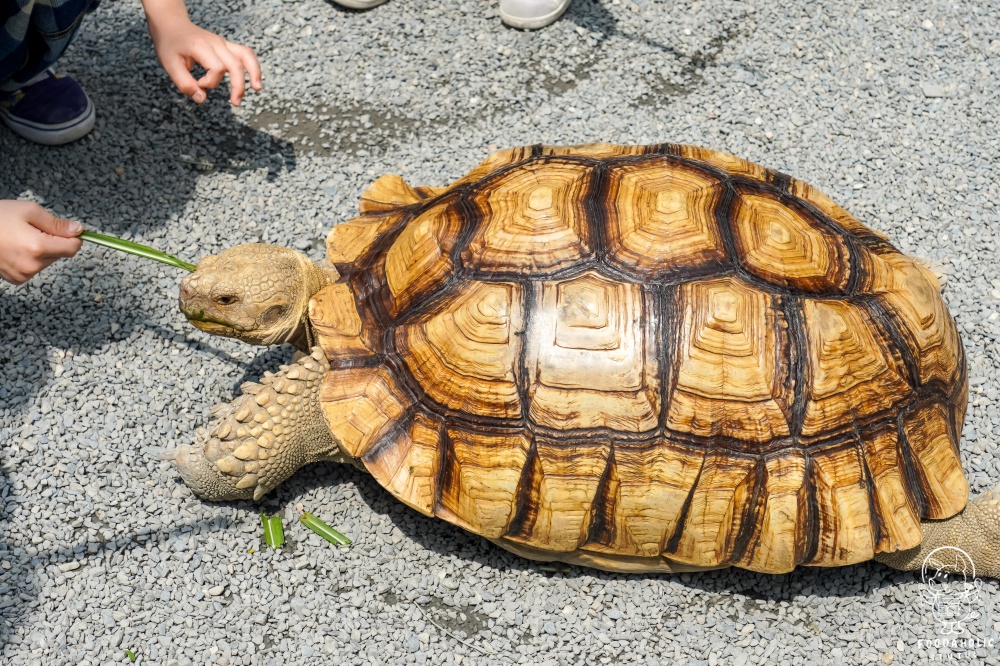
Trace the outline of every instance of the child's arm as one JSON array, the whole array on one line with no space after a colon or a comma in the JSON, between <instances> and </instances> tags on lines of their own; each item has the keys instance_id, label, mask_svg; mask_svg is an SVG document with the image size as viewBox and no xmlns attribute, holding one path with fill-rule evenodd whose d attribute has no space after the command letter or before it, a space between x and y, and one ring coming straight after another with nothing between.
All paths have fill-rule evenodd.
<instances>
[{"instance_id":1,"label":"child's arm","mask_svg":"<svg viewBox=\"0 0 1000 666\"><path fill-rule=\"evenodd\" d=\"M206 90L219 86L225 74L229 72L231 89L230 102L238 107L246 90L245 75L249 74L251 86L258 91L262 88L260 65L252 49L230 42L215 34L196 26L190 21L184 0L142 0L148 23L149 31L160 63L180 91L199 104L206 99ZM206 70L206 74L197 81L189 72L196 62Z\"/></svg>"},{"instance_id":2,"label":"child's arm","mask_svg":"<svg viewBox=\"0 0 1000 666\"><path fill-rule=\"evenodd\" d=\"M81 224L56 217L37 204L14 200L0 200L0 277L15 285L23 284L43 269L60 258L75 256L81 245L81 240L77 237L83 230Z\"/></svg>"}]
</instances>

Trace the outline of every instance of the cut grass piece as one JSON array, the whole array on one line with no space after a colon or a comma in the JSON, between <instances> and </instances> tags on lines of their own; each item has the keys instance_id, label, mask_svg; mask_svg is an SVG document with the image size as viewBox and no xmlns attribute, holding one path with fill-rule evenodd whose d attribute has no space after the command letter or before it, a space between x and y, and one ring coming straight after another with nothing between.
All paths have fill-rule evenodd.
<instances>
[{"instance_id":1,"label":"cut grass piece","mask_svg":"<svg viewBox=\"0 0 1000 666\"><path fill-rule=\"evenodd\" d=\"M573 568L569 565L562 562L554 561L538 565L538 569L547 573L571 573Z\"/></svg>"},{"instance_id":2,"label":"cut grass piece","mask_svg":"<svg viewBox=\"0 0 1000 666\"><path fill-rule=\"evenodd\" d=\"M348 545L352 543L351 540L310 513L305 511L300 517L300 521L307 527L329 542L338 545Z\"/></svg>"},{"instance_id":3,"label":"cut grass piece","mask_svg":"<svg viewBox=\"0 0 1000 666\"><path fill-rule=\"evenodd\" d=\"M281 548L284 544L284 538L283 529L280 517L277 515L269 517L262 511L261 519L264 530L264 539L266 544L274 549Z\"/></svg>"},{"instance_id":4,"label":"cut grass piece","mask_svg":"<svg viewBox=\"0 0 1000 666\"><path fill-rule=\"evenodd\" d=\"M126 656L129 660L129 661L134 663L136 661L137 657L136 653L129 649L125 649L124 651Z\"/></svg>"},{"instance_id":5,"label":"cut grass piece","mask_svg":"<svg viewBox=\"0 0 1000 666\"><path fill-rule=\"evenodd\" d=\"M83 230L79 237L83 240L131 254L150 259L191 272L195 270L196 266L142 244L111 236Z\"/></svg>"}]
</instances>

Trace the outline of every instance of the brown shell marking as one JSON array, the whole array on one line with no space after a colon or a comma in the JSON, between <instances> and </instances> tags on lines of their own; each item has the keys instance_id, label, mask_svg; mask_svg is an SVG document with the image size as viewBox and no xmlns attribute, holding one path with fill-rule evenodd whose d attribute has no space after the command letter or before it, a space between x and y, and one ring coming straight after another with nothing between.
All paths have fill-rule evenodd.
<instances>
[{"instance_id":1,"label":"brown shell marking","mask_svg":"<svg viewBox=\"0 0 1000 666\"><path fill-rule=\"evenodd\" d=\"M963 471L956 443L949 432L949 420L946 408L938 403L931 403L903 416L903 430L911 451L910 461L919 476L919 486L923 492L924 516L931 519L942 519L952 516L964 507L968 498L969 486Z\"/></svg>"},{"instance_id":2,"label":"brown shell marking","mask_svg":"<svg viewBox=\"0 0 1000 666\"><path fill-rule=\"evenodd\" d=\"M561 156L582 157L598 159L644 155L649 151L649 147L642 145L628 145L601 143L586 144L565 146L539 146L537 153L542 156Z\"/></svg>"},{"instance_id":3,"label":"brown shell marking","mask_svg":"<svg viewBox=\"0 0 1000 666\"><path fill-rule=\"evenodd\" d=\"M464 219L453 201L444 201L421 213L409 222L386 253L384 263L385 279L390 295L389 312L392 317L396 317L413 303L443 284L452 273L453 265L450 254Z\"/></svg>"},{"instance_id":4,"label":"brown shell marking","mask_svg":"<svg viewBox=\"0 0 1000 666\"><path fill-rule=\"evenodd\" d=\"M865 458L874 488L873 499L882 524L881 536L876 548L877 552L895 552L917 546L921 542L920 512L907 490L900 460L898 429L893 424L864 437Z\"/></svg>"},{"instance_id":5,"label":"brown shell marking","mask_svg":"<svg viewBox=\"0 0 1000 666\"><path fill-rule=\"evenodd\" d=\"M651 315L656 309L639 285L612 281L594 272L588 272L574 278L535 285L529 307L533 317L526 335L526 367L530 418L539 425L561 430L584 428L608 428L630 432L648 431L656 426L660 403L658 369L653 331L647 328L656 321Z\"/></svg>"},{"instance_id":6,"label":"brown shell marking","mask_svg":"<svg viewBox=\"0 0 1000 666\"><path fill-rule=\"evenodd\" d=\"M364 463L373 477L395 496L411 507L429 516L434 514L436 493L441 456L439 452L442 434L441 424L421 414L416 414L407 428L399 430L378 447L368 452L363 458Z\"/></svg>"},{"instance_id":7,"label":"brown shell marking","mask_svg":"<svg viewBox=\"0 0 1000 666\"><path fill-rule=\"evenodd\" d=\"M866 257L866 264L869 269L861 288L864 293L873 294L900 326L909 354L917 368L920 383L925 385L936 382L946 385L954 383L963 363L960 338L956 327L940 295L940 286L935 276L926 268L910 258L898 253L876 254L870 252Z\"/></svg>"},{"instance_id":8,"label":"brown shell marking","mask_svg":"<svg viewBox=\"0 0 1000 666\"><path fill-rule=\"evenodd\" d=\"M776 361L789 358L789 343L782 320L771 295L753 288L734 278L722 278L716 280L687 283L679 289L677 318L675 370L672 390L666 401L668 408L667 427L675 431L708 438L720 436L761 443L791 435L789 410L792 400L787 383L787 364Z\"/></svg>"},{"instance_id":9,"label":"brown shell marking","mask_svg":"<svg viewBox=\"0 0 1000 666\"><path fill-rule=\"evenodd\" d=\"M537 437L526 471L527 475L517 492L531 496L531 501L518 504L519 511L504 535L505 540L523 543L537 547L542 544L548 550L560 552L573 552L586 542L596 506L595 502L611 448L610 442L597 439L588 442L586 455L580 455L579 447Z\"/></svg>"},{"instance_id":10,"label":"brown shell marking","mask_svg":"<svg viewBox=\"0 0 1000 666\"><path fill-rule=\"evenodd\" d=\"M605 494L610 500L603 513L605 528L599 533L591 535L585 547L589 550L655 558L665 551L669 540L684 519L684 506L701 470L705 456L704 449L665 439L658 439L650 443L616 446L614 452L614 465L607 475L615 480L615 487Z\"/></svg>"},{"instance_id":11,"label":"brown shell marking","mask_svg":"<svg viewBox=\"0 0 1000 666\"><path fill-rule=\"evenodd\" d=\"M703 269L707 266L720 266L726 257L722 239L712 212L721 198L722 187L718 179L701 171L659 158L655 158L609 169L607 240L608 261L653 280L664 279L688 269Z\"/></svg>"},{"instance_id":12,"label":"brown shell marking","mask_svg":"<svg viewBox=\"0 0 1000 666\"><path fill-rule=\"evenodd\" d=\"M742 189L738 193L733 213L735 239L743 263L747 270L767 282L807 292L839 291L846 287L850 272L847 248L843 238L824 229L802 212L783 202L771 193L766 194Z\"/></svg>"},{"instance_id":13,"label":"brown shell marking","mask_svg":"<svg viewBox=\"0 0 1000 666\"><path fill-rule=\"evenodd\" d=\"M470 531L491 538L499 537L504 533L514 518L518 502L518 496L522 491L521 478L529 456L529 440L523 432L475 432L458 428L448 428L444 461L440 476L440 501L435 510L436 515Z\"/></svg>"},{"instance_id":14,"label":"brown shell marking","mask_svg":"<svg viewBox=\"0 0 1000 666\"><path fill-rule=\"evenodd\" d=\"M809 437L835 431L854 420L860 421L877 414L886 412L911 396L911 390L904 377L903 362L894 358L889 342L875 333L879 327L858 306L846 301L803 300L807 345L807 358L811 376L808 391L805 396L805 415L800 434Z\"/></svg>"},{"instance_id":15,"label":"brown shell marking","mask_svg":"<svg viewBox=\"0 0 1000 666\"><path fill-rule=\"evenodd\" d=\"M397 384L392 374L385 368L358 368L354 369L331 370L320 395L320 401L329 427L343 449L351 456L359 458L392 429L409 406L409 399Z\"/></svg>"},{"instance_id":16,"label":"brown shell marking","mask_svg":"<svg viewBox=\"0 0 1000 666\"><path fill-rule=\"evenodd\" d=\"M334 361L372 356L375 348L373 327L364 327L352 293L348 285L343 283L338 283L324 288L311 299L309 305L309 316L318 343L322 347L327 358Z\"/></svg>"},{"instance_id":17,"label":"brown shell marking","mask_svg":"<svg viewBox=\"0 0 1000 666\"><path fill-rule=\"evenodd\" d=\"M783 189L792 195L806 202L845 229L860 236L886 240L886 235L863 224L821 191L805 182L766 168L734 155L697 146L681 145L675 147L678 155L704 163L731 175L743 177L762 183L777 183L784 180Z\"/></svg>"},{"instance_id":18,"label":"brown shell marking","mask_svg":"<svg viewBox=\"0 0 1000 666\"><path fill-rule=\"evenodd\" d=\"M725 451L709 449L697 481L689 496L689 507L684 526L675 545L669 543L665 555L673 561L700 566L714 567L728 564L733 554L736 540L747 516L754 489L756 460L748 456L737 456Z\"/></svg>"},{"instance_id":19,"label":"brown shell marking","mask_svg":"<svg viewBox=\"0 0 1000 666\"><path fill-rule=\"evenodd\" d=\"M469 184L478 182L487 177L510 166L517 164L532 157L535 152L535 146L521 146L513 148L503 149L493 153L464 176L450 185L447 189L454 190Z\"/></svg>"},{"instance_id":20,"label":"brown shell marking","mask_svg":"<svg viewBox=\"0 0 1000 666\"><path fill-rule=\"evenodd\" d=\"M337 225L330 231L326 240L327 258L341 274L347 272L357 260L371 249L376 240L394 228L406 218L402 211L394 211L386 214L374 215L363 215Z\"/></svg>"},{"instance_id":21,"label":"brown shell marking","mask_svg":"<svg viewBox=\"0 0 1000 666\"><path fill-rule=\"evenodd\" d=\"M761 507L756 524L752 525L753 531L747 542L747 550L735 565L755 571L769 573L784 573L793 570L796 565L802 561L806 535L802 527L808 514L807 499L808 494L804 486L806 467L806 457L803 451L794 449L771 454L764 459L764 472L760 503Z\"/></svg>"},{"instance_id":22,"label":"brown shell marking","mask_svg":"<svg viewBox=\"0 0 1000 666\"><path fill-rule=\"evenodd\" d=\"M829 566L847 565L871 559L874 554L874 517L869 509L870 490L867 483L863 450L856 446L835 445L826 449L821 449L811 452L809 466L809 480L817 512L816 543L814 556L806 564Z\"/></svg>"},{"instance_id":23,"label":"brown shell marking","mask_svg":"<svg viewBox=\"0 0 1000 666\"><path fill-rule=\"evenodd\" d=\"M376 239L386 234L405 219L405 208L421 203L447 188L411 187L399 175L391 174L378 178L362 194L359 206L360 216L337 225L328 234L326 242L327 259L342 273L349 269L353 263L370 250Z\"/></svg>"},{"instance_id":24,"label":"brown shell marking","mask_svg":"<svg viewBox=\"0 0 1000 666\"><path fill-rule=\"evenodd\" d=\"M761 166L742 158L726 153L697 146L685 145L678 145L674 147L676 152L679 156L703 163L720 170L728 174L745 177L757 181L764 182L768 181L768 170Z\"/></svg>"},{"instance_id":25,"label":"brown shell marking","mask_svg":"<svg viewBox=\"0 0 1000 666\"><path fill-rule=\"evenodd\" d=\"M465 267L480 271L519 274L536 273L550 273L577 263L592 255L592 244L583 197L588 188L593 169L587 164L567 161L553 164L527 165L510 171L479 186L471 201L484 221L476 231L462 255L462 262Z\"/></svg>"},{"instance_id":26,"label":"brown shell marking","mask_svg":"<svg viewBox=\"0 0 1000 666\"><path fill-rule=\"evenodd\" d=\"M400 175L388 174L377 179L362 194L359 204L359 212L363 215L372 213L389 211L422 202L425 197L421 192L407 184Z\"/></svg>"},{"instance_id":27,"label":"brown shell marking","mask_svg":"<svg viewBox=\"0 0 1000 666\"><path fill-rule=\"evenodd\" d=\"M961 343L932 277L811 187L738 158L691 146L530 147L500 152L430 203L405 205L405 216L354 243L368 246L364 281L390 318L377 320L371 300L330 288L315 299L312 314L320 342L335 361L321 399L332 431L392 494L416 509L483 535L512 551L624 571L675 571L734 565L765 572L786 572L798 565L842 565L918 544L921 518L947 518L962 509L969 495L957 448L967 395ZM428 192L387 180L379 201L408 200ZM373 368L346 367L370 363L385 326L393 359ZM378 219L404 214L387 207Z\"/></svg>"},{"instance_id":28,"label":"brown shell marking","mask_svg":"<svg viewBox=\"0 0 1000 666\"><path fill-rule=\"evenodd\" d=\"M416 380L425 390L429 398L449 409L496 418L518 418L522 415L517 383L518 357L521 351L520 338L524 328L522 308L523 298L521 285L514 283L491 283L473 282L463 291L428 315L399 327L396 331L396 348Z\"/></svg>"},{"instance_id":29,"label":"brown shell marking","mask_svg":"<svg viewBox=\"0 0 1000 666\"><path fill-rule=\"evenodd\" d=\"M877 238L883 240L888 239L884 234L863 224L821 191L802 181L795 179L790 179L789 193L807 202L816 208L819 212L828 217L845 229L859 236Z\"/></svg>"}]
</instances>

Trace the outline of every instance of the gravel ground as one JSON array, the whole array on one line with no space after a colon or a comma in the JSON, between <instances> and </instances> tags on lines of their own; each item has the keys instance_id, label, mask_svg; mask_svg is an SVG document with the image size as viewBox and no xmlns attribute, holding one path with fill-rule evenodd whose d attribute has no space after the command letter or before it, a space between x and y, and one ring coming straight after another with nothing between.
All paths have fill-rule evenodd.
<instances>
[{"instance_id":1,"label":"gravel ground","mask_svg":"<svg viewBox=\"0 0 1000 666\"><path fill-rule=\"evenodd\" d=\"M201 108L180 99L154 60L137 0L104 3L87 22L62 64L86 86L99 110L97 131L76 146L37 148L0 131L0 197L33 198L98 230L129 236L191 260L248 240L290 244L320 259L325 231L352 216L363 187L382 172L402 173L413 184L443 185L460 176L496 148L535 142L688 142L730 151L810 181L889 236L902 250L936 260L947 274L946 296L965 340L973 389L963 447L964 466L977 493L1000 481L997 337L1000 333L998 178L1000 2L791 2L576 0L564 20L539 33L503 29L494 2L394 0L370 12L347 12L321 0L191 3L200 24L259 49L267 89L233 112L218 92ZM192 496L157 451L189 442L214 403L232 399L240 383L286 361L290 349L264 350L206 336L189 327L175 309L178 271L89 246L22 288L0 287L0 652L4 664L104 664L124 662L127 648L144 664L725 664L998 663L1000 587L984 581L963 647L934 645L937 626L918 577L873 564L768 577L738 570L672 577L613 575L579 569L553 573L406 508L358 471L330 464L303 471L262 504L285 518L288 547L277 553L264 548L255 504L208 504ZM294 519L301 504L355 539L339 550L307 532Z\"/></svg>"}]
</instances>

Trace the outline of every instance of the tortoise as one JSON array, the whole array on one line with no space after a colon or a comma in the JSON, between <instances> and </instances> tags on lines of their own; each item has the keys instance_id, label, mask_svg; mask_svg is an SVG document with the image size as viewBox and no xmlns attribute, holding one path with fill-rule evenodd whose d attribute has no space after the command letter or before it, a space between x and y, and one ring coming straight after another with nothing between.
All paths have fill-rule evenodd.
<instances>
[{"instance_id":1,"label":"tortoise","mask_svg":"<svg viewBox=\"0 0 1000 666\"><path fill-rule=\"evenodd\" d=\"M524 557L623 572L695 571L733 566L773 574L803 566L840 566L875 559L900 569L916 569L936 547L958 544L974 558L981 575L1000 575L1000 508L992 491L971 502L958 448L967 401L967 373L962 343L933 274L809 184L731 155L688 145L591 145L562 147L538 145L498 151L449 187L412 187L395 175L381 176L362 194L359 216L332 228L321 265L290 249L262 244L241 245L204 259L180 286L180 308L195 327L262 346L290 342L300 350L290 364L242 386L242 397L213 409L217 420L174 456L181 476L196 494L208 500L260 499L304 464L325 459L353 463L413 510L440 518Z\"/></svg>"}]
</instances>

